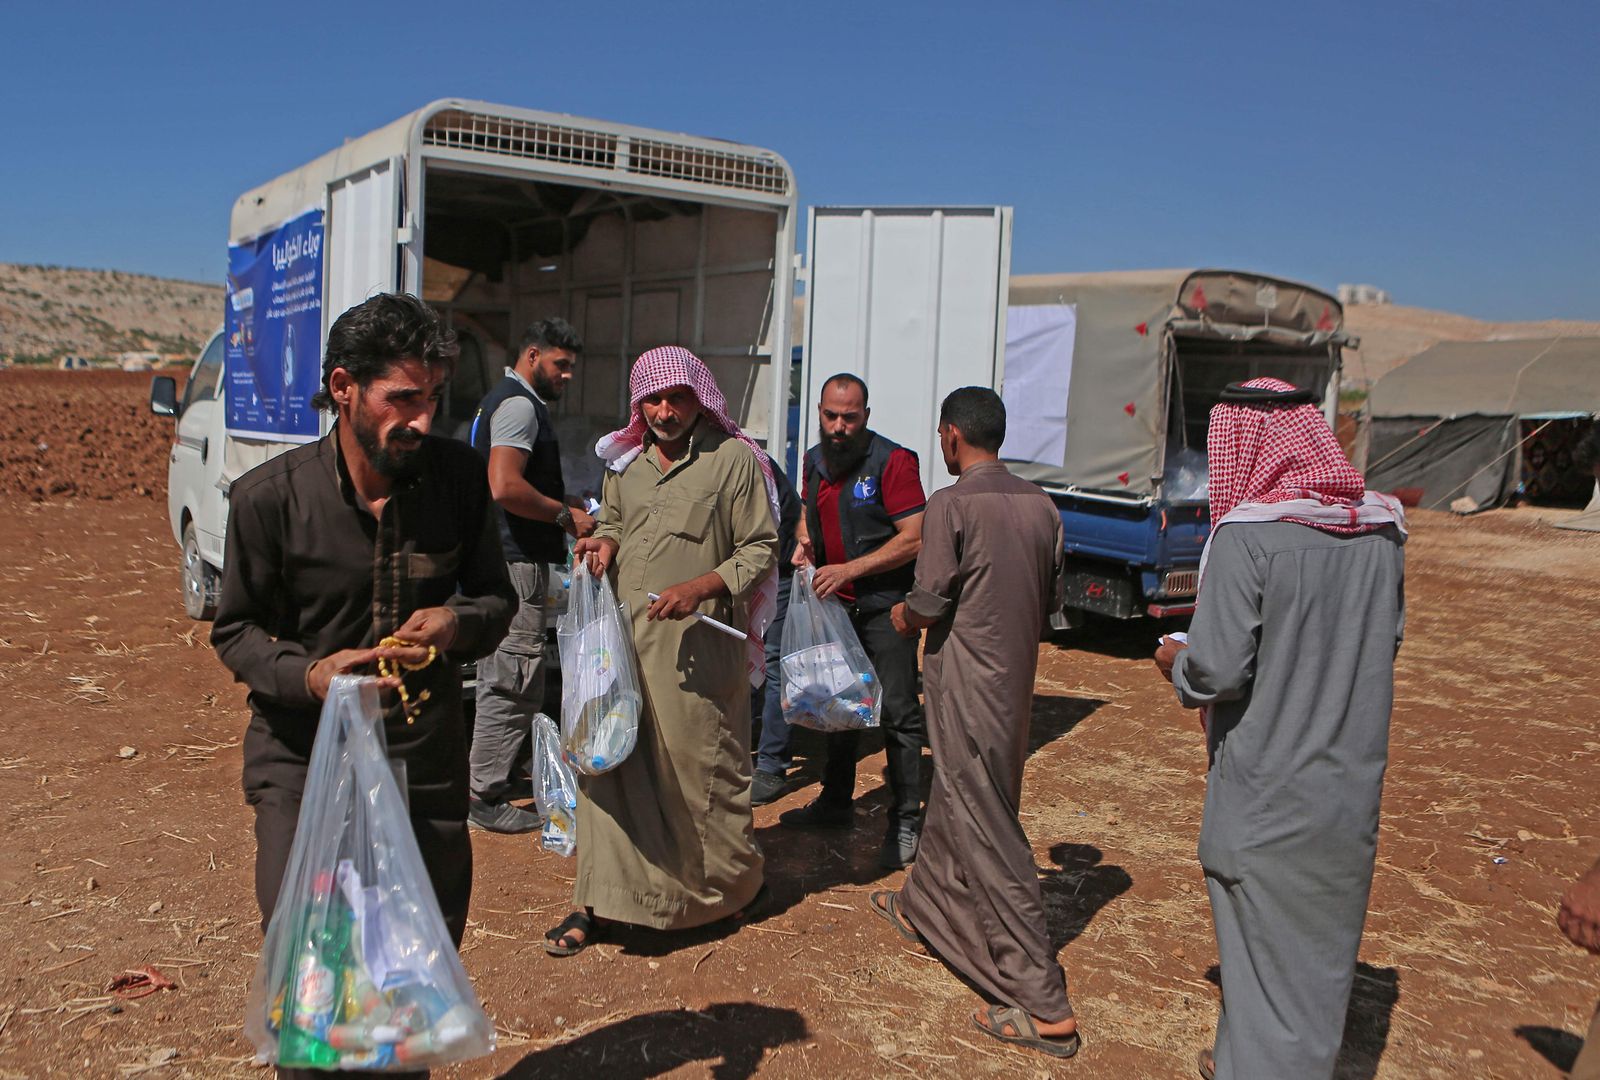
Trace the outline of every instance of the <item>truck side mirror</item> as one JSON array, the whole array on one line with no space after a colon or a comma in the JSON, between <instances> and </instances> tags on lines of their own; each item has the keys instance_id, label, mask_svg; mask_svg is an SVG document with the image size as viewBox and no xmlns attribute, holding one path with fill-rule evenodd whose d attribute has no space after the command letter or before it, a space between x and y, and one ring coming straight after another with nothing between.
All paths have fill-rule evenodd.
<instances>
[{"instance_id":1,"label":"truck side mirror","mask_svg":"<svg viewBox=\"0 0 1600 1080\"><path fill-rule=\"evenodd\" d=\"M175 378L169 376L158 376L153 379L150 394L150 406L153 413L159 416L176 417L180 411L177 399Z\"/></svg>"}]
</instances>

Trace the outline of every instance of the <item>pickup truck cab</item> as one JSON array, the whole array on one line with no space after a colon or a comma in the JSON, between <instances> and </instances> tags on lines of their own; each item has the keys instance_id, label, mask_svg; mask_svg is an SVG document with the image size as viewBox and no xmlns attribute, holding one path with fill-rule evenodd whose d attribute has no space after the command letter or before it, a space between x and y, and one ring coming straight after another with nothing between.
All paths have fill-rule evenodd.
<instances>
[{"instance_id":1,"label":"pickup truck cab","mask_svg":"<svg viewBox=\"0 0 1600 1080\"><path fill-rule=\"evenodd\" d=\"M174 438L169 459L168 484L168 515L173 534L182 550L182 594L185 611L191 619L206 620L214 617L222 563L227 499L222 479L222 463L226 434L221 396L224 361L223 334L219 328L196 358L185 382L181 400L172 376L155 376L151 391L151 409L158 415L175 418Z\"/></svg>"}]
</instances>

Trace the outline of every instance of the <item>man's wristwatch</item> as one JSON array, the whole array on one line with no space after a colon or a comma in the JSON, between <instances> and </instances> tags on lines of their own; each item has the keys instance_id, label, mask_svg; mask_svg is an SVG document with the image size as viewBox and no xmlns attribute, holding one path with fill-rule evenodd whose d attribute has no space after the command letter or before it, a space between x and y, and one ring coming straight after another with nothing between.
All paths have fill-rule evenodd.
<instances>
[{"instance_id":1,"label":"man's wristwatch","mask_svg":"<svg viewBox=\"0 0 1600 1080\"><path fill-rule=\"evenodd\" d=\"M573 524L573 517L570 508L564 505L558 510L553 522L565 531L572 532Z\"/></svg>"}]
</instances>

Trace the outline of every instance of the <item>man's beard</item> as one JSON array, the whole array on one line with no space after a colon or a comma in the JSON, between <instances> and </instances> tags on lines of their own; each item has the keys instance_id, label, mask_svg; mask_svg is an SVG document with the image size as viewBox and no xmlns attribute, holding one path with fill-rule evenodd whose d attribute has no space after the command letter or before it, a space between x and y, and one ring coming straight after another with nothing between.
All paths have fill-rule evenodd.
<instances>
[{"instance_id":1,"label":"man's beard","mask_svg":"<svg viewBox=\"0 0 1600 1080\"><path fill-rule=\"evenodd\" d=\"M647 425L658 442L672 443L683 437L693 429L700 416L697 412L695 415L676 423L670 427L665 428L647 420Z\"/></svg>"},{"instance_id":2,"label":"man's beard","mask_svg":"<svg viewBox=\"0 0 1600 1080\"><path fill-rule=\"evenodd\" d=\"M391 433L385 445L376 429L364 422L359 412L352 417L353 430L358 442L374 470L387 479L407 479L416 475L420 467L420 453L423 441L421 436L411 437L408 429L400 428Z\"/></svg>"},{"instance_id":3,"label":"man's beard","mask_svg":"<svg viewBox=\"0 0 1600 1080\"><path fill-rule=\"evenodd\" d=\"M550 379L537 369L533 370L531 384L537 395L546 402L553 401L561 396L563 389L562 384Z\"/></svg>"},{"instance_id":4,"label":"man's beard","mask_svg":"<svg viewBox=\"0 0 1600 1080\"><path fill-rule=\"evenodd\" d=\"M823 457L832 474L837 475L857 464L865 455L870 436L868 429L863 427L856 434L841 442L824 435L821 441L821 445Z\"/></svg>"}]
</instances>

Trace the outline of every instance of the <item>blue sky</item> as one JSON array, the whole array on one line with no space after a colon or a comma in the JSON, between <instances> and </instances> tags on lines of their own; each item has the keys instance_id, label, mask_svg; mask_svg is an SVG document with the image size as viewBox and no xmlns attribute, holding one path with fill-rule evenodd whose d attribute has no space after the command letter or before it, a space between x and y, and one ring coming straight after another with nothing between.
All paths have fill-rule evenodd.
<instances>
[{"instance_id":1,"label":"blue sky","mask_svg":"<svg viewBox=\"0 0 1600 1080\"><path fill-rule=\"evenodd\" d=\"M1015 207L1014 273L1216 264L1268 272L1325 286L1361 281L1390 288L1396 301L1498 319L1600 316L1600 24L1588 3L1399 2L1366 4L1089 2L719 4L325 3L312 4L10 4L0 54L0 261L105 267L220 283L226 262L227 213L237 194L437 97L461 96L756 143L789 159L806 203L1008 204Z\"/></svg>"}]
</instances>

